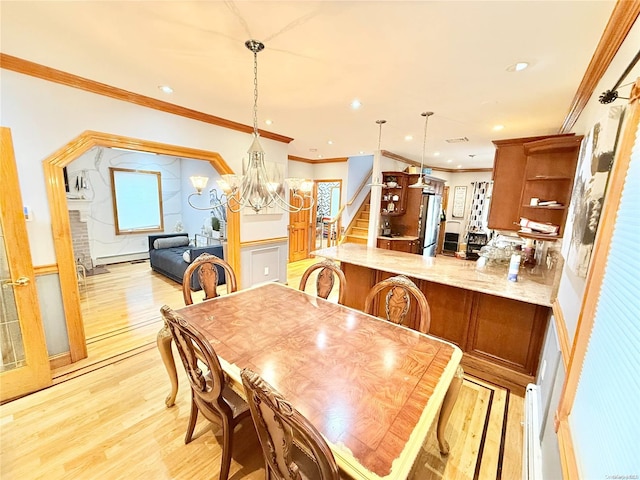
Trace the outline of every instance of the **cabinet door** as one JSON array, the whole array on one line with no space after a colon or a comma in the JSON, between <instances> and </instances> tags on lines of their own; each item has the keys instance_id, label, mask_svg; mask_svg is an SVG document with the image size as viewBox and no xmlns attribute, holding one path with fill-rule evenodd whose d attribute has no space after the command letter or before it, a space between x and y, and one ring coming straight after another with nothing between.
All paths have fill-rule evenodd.
<instances>
[{"instance_id":1,"label":"cabinet door","mask_svg":"<svg viewBox=\"0 0 640 480\"><path fill-rule=\"evenodd\" d=\"M431 321L430 334L454 343L464 350L467 338L471 313L472 299L473 292L464 289L426 281L421 281L419 286L425 295L429 304L431 313Z\"/></svg>"},{"instance_id":2,"label":"cabinet door","mask_svg":"<svg viewBox=\"0 0 640 480\"><path fill-rule=\"evenodd\" d=\"M411 242L408 240L393 240L389 243L391 243L391 250L404 252L411 253Z\"/></svg>"},{"instance_id":3,"label":"cabinet door","mask_svg":"<svg viewBox=\"0 0 640 480\"><path fill-rule=\"evenodd\" d=\"M539 353L550 312L549 308L526 303L511 299L484 294L476 293L471 318L471 324L467 346L464 350L496 363L502 364L513 370L530 375L535 375L537 370Z\"/></svg>"},{"instance_id":4,"label":"cabinet door","mask_svg":"<svg viewBox=\"0 0 640 480\"><path fill-rule=\"evenodd\" d=\"M391 249L391 241L389 240L384 240L379 238L378 240L377 238L377 248L387 249Z\"/></svg>"}]
</instances>

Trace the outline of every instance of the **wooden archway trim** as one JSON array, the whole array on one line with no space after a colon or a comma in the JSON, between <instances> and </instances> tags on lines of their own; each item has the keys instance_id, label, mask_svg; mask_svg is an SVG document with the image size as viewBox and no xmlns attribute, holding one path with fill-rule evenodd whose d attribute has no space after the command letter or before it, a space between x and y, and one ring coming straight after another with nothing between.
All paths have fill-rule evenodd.
<instances>
[{"instance_id":1,"label":"wooden archway trim","mask_svg":"<svg viewBox=\"0 0 640 480\"><path fill-rule=\"evenodd\" d=\"M80 305L80 299L76 277L75 265L63 172L63 168L84 153L94 147L114 147L207 161L221 174L234 173L219 153L93 131L86 131L65 145L43 161L43 165L50 208L53 238L68 336L71 362L75 362L87 357L86 341ZM240 243L239 214L228 210L228 261L239 279L240 267Z\"/></svg>"}]
</instances>

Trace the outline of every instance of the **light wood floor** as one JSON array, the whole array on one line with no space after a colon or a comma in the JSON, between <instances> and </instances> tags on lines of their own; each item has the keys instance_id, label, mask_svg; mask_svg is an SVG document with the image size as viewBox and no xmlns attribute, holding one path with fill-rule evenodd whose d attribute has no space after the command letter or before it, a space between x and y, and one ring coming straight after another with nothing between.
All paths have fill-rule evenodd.
<instances>
[{"instance_id":1,"label":"light wood floor","mask_svg":"<svg viewBox=\"0 0 640 480\"><path fill-rule=\"evenodd\" d=\"M184 372L180 372L180 388L175 406L169 409L164 406L164 399L169 389L167 377L155 346L155 336L161 325L158 308L165 303L177 308L183 305L180 285L152 272L146 263L108 266L110 273L87 278L86 330L92 334L89 340L89 358L73 366L55 370L56 386L0 406L0 479L70 478L77 479L118 479L122 478L175 479L217 478L220 459L218 428L200 419L196 431L200 433L192 443L185 445L184 439L189 411L189 392ZM438 454L434 434L430 436L416 465L415 479L521 479L523 399L502 389L467 376L446 433L452 452L447 458ZM264 475L259 447L250 423L236 430L231 479L263 479ZM289 265L289 285L297 286L303 271L314 259ZM116 285L128 282L126 292Z\"/></svg>"}]
</instances>

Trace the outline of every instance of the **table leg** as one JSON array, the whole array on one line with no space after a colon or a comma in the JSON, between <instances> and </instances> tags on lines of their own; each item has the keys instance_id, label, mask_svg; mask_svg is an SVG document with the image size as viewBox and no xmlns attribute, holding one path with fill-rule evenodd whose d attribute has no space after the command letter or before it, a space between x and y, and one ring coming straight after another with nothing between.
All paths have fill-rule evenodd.
<instances>
[{"instance_id":1,"label":"table leg","mask_svg":"<svg viewBox=\"0 0 640 480\"><path fill-rule=\"evenodd\" d=\"M459 393L463 379L463 369L459 365L458 367L443 401L438 420L437 429L437 438L439 445L440 451L442 455L448 455L449 451L449 446L444 437L445 429Z\"/></svg>"},{"instance_id":2,"label":"table leg","mask_svg":"<svg viewBox=\"0 0 640 480\"><path fill-rule=\"evenodd\" d=\"M174 405L178 389L178 380L176 367L171 346L172 336L166 324L158 333L157 338L157 346L166 369L171 383L171 393L166 397L165 402L166 406L170 407Z\"/></svg>"}]
</instances>

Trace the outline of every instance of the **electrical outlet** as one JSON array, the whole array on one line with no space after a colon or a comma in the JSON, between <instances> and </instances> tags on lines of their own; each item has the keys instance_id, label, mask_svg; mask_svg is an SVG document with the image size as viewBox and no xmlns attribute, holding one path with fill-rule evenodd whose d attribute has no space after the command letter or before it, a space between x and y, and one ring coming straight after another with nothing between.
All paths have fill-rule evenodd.
<instances>
[{"instance_id":1,"label":"electrical outlet","mask_svg":"<svg viewBox=\"0 0 640 480\"><path fill-rule=\"evenodd\" d=\"M265 276L269 275L269 267L264 267L264 274Z\"/></svg>"}]
</instances>

